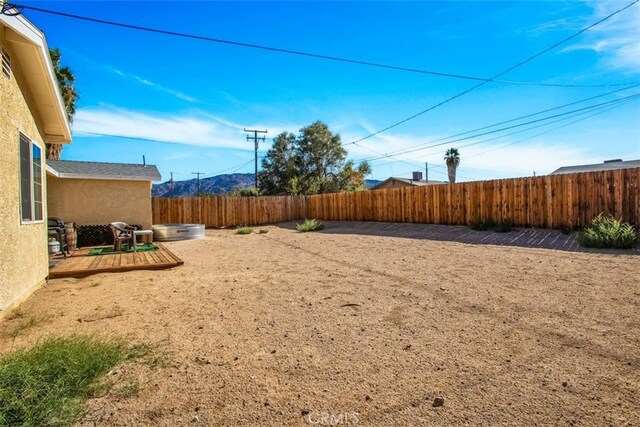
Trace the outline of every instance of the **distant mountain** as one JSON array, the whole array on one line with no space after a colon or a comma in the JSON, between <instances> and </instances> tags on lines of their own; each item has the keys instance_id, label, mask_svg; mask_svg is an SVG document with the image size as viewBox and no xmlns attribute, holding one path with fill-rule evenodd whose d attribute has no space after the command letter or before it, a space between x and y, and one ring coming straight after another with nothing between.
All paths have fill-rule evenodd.
<instances>
[{"instance_id":1,"label":"distant mountain","mask_svg":"<svg viewBox=\"0 0 640 427\"><path fill-rule=\"evenodd\" d=\"M225 174L207 178L200 179L200 192L220 195L227 193L236 188L241 188L252 187L254 184L254 174L246 173L241 174ZM197 192L197 178L183 181L174 181L174 188L173 193L174 197L185 196L194 196ZM160 184L154 184L152 188L152 196L157 197L171 197L171 182L168 181ZM378 180L366 180L367 187L371 187L381 182Z\"/></svg>"},{"instance_id":2,"label":"distant mountain","mask_svg":"<svg viewBox=\"0 0 640 427\"><path fill-rule=\"evenodd\" d=\"M240 174L226 174L200 179L200 192L214 194L218 195L227 193L235 188L239 188L250 187L254 185L254 174L244 173ZM182 196L194 196L197 192L197 178L183 181L174 181L174 189L173 194L175 197ZM165 197L171 196L171 182L168 181L160 184L154 184L152 188L152 196Z\"/></svg>"}]
</instances>

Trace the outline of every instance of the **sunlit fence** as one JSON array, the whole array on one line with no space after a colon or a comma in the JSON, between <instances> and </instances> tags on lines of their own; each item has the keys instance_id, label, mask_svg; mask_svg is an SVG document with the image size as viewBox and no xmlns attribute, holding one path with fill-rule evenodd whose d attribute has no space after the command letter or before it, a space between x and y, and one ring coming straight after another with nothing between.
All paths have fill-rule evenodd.
<instances>
[{"instance_id":1,"label":"sunlit fence","mask_svg":"<svg viewBox=\"0 0 640 427\"><path fill-rule=\"evenodd\" d=\"M306 196L231 197L225 196L199 197L153 198L153 223L200 223L210 227L231 227L244 224L255 225L314 218L325 220L402 222L467 225L481 221L509 222L516 226L524 226L548 228L577 227L587 226L597 214L604 212L637 226L640 221L640 168L620 170L448 184L420 186L360 192L348 192Z\"/></svg>"}]
</instances>

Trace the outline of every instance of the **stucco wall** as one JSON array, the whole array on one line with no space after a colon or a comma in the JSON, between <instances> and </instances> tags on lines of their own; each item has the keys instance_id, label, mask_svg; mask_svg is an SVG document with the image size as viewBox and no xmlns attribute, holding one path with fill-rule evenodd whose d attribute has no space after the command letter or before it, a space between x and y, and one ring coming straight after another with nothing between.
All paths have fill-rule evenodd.
<instances>
[{"instance_id":1,"label":"stucco wall","mask_svg":"<svg viewBox=\"0 0 640 427\"><path fill-rule=\"evenodd\" d=\"M64 222L74 222L78 225L86 225L107 224L117 221L141 225L148 230L151 226L152 217L151 204L151 181L102 180L60 178L48 175L47 182L48 215L61 218Z\"/></svg>"},{"instance_id":2,"label":"stucco wall","mask_svg":"<svg viewBox=\"0 0 640 427\"><path fill-rule=\"evenodd\" d=\"M21 224L19 174L19 132L23 133L39 145L44 156L45 151L42 128L37 119L33 117L36 111L26 88L25 79L16 61L12 61L12 74L10 79L0 72L0 251L0 317L13 304L24 298L39 285L43 283L48 273L48 263L46 222L27 224ZM14 57L11 50L0 28L0 44ZM43 213L46 215L46 199Z\"/></svg>"}]
</instances>

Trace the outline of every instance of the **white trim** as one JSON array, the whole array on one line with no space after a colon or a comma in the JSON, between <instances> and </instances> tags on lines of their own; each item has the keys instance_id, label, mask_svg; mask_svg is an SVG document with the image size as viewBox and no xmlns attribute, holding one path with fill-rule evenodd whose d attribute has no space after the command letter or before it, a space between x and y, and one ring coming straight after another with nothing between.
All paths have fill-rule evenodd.
<instances>
[{"instance_id":1,"label":"white trim","mask_svg":"<svg viewBox=\"0 0 640 427\"><path fill-rule=\"evenodd\" d=\"M59 173L55 170L48 164L46 164L45 168L47 173L48 173L56 177L59 177Z\"/></svg>"},{"instance_id":2,"label":"white trim","mask_svg":"<svg viewBox=\"0 0 640 427\"><path fill-rule=\"evenodd\" d=\"M69 173L60 173L54 170L54 169L47 165L47 172L49 172L54 176L58 178L65 179L76 179L99 180L109 180L132 181L146 181L150 182L159 181L148 177L134 176L106 175L103 176L99 175L92 175Z\"/></svg>"},{"instance_id":3,"label":"white trim","mask_svg":"<svg viewBox=\"0 0 640 427\"><path fill-rule=\"evenodd\" d=\"M16 43L29 44L35 47L38 51L38 58L41 66L45 74L49 89L53 92L52 101L56 104L56 108L58 119L63 128L64 135L59 135L67 142L71 142L71 128L66 113L66 109L58 85L45 36L37 27L21 15L15 16L8 16L0 14L0 23L6 26L24 38L19 40L14 36L12 37L5 33L5 37L9 43ZM50 142L61 143L61 141L52 141ZM17 58L12 58L12 60L17 60ZM48 135L42 135L46 138Z\"/></svg>"},{"instance_id":4,"label":"white trim","mask_svg":"<svg viewBox=\"0 0 640 427\"><path fill-rule=\"evenodd\" d=\"M18 156L19 172L18 176L19 184L20 208L20 212L19 216L21 225L38 224L44 223L45 213L45 176L44 172L45 168L45 150L39 143L33 140L24 132L18 129ZM23 136L29 141L29 183L30 191L31 219L25 220L22 210L23 201L22 184L22 160L20 150L21 136ZM40 153L40 168L41 178L40 193L41 207L40 209L42 218L40 220L32 219L36 217L36 200L34 190L34 182L33 165L34 161L33 154L33 146L39 147Z\"/></svg>"}]
</instances>

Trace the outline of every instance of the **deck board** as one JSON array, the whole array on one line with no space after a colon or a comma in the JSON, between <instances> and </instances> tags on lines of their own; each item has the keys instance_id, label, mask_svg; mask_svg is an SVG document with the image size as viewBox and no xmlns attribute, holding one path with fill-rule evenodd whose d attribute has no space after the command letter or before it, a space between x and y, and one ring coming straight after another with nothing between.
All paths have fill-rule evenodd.
<instances>
[{"instance_id":1,"label":"deck board","mask_svg":"<svg viewBox=\"0 0 640 427\"><path fill-rule=\"evenodd\" d=\"M90 248L84 248L73 253L72 256L66 258L60 263L49 270L49 278L77 277L85 277L93 274L109 272L122 272L136 270L147 270L166 269L182 265L184 262L161 244L155 243L159 248L157 251L149 252L122 253L91 256L88 255Z\"/></svg>"}]
</instances>

